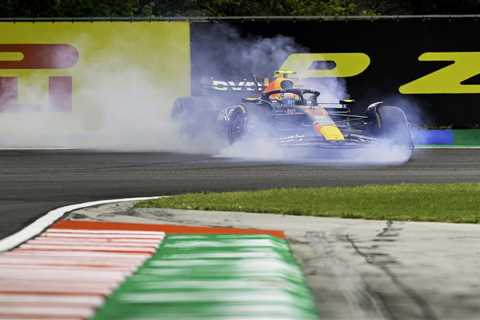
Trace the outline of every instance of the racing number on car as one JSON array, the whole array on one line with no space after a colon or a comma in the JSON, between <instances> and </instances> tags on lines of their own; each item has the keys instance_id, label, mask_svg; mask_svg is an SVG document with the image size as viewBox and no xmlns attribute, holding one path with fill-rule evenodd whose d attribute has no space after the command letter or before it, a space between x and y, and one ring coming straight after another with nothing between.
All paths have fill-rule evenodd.
<instances>
[{"instance_id":1,"label":"racing number on car","mask_svg":"<svg viewBox=\"0 0 480 320\"><path fill-rule=\"evenodd\" d=\"M480 85L474 84L461 84L465 81L479 74L480 74L480 52L426 52L419 56L419 61L448 61L453 63L447 66L401 86L398 91L403 94L457 94L480 93Z\"/></svg>"},{"instance_id":2,"label":"racing number on car","mask_svg":"<svg viewBox=\"0 0 480 320\"><path fill-rule=\"evenodd\" d=\"M0 44L0 69L15 70L63 69L71 68L78 62L79 54L76 48L68 44ZM50 101L50 107L53 111L70 112L72 109L72 77L68 76L48 76L48 89ZM18 77L8 76L0 77L0 111L17 109L22 106L17 103L18 93Z\"/></svg>"}]
</instances>

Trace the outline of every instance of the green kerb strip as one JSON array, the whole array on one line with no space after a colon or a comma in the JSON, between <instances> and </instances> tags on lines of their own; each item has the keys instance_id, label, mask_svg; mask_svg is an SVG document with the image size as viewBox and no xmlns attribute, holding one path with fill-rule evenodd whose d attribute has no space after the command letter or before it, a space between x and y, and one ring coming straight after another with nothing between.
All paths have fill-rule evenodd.
<instances>
[{"instance_id":1,"label":"green kerb strip","mask_svg":"<svg viewBox=\"0 0 480 320\"><path fill-rule=\"evenodd\" d=\"M93 318L97 320L110 319L122 320L127 319L143 320L150 319L174 320L185 319L299 319L306 320L318 318L311 293L300 270L293 257L286 241L265 235L172 235L167 237L154 256L150 259L132 276L127 279L107 300Z\"/></svg>"}]
</instances>

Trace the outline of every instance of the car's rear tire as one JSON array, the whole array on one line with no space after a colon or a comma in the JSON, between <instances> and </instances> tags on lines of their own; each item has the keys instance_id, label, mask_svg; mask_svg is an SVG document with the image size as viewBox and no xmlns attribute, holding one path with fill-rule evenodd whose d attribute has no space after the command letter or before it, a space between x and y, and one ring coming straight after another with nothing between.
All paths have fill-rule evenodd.
<instances>
[{"instance_id":1,"label":"car's rear tire","mask_svg":"<svg viewBox=\"0 0 480 320\"><path fill-rule=\"evenodd\" d=\"M378 116L377 123L378 127L377 132L379 138L386 141L393 146L400 147L411 151L414 149L414 145L409 123L405 114L399 107L391 106L381 106L376 110L377 118Z\"/></svg>"},{"instance_id":2,"label":"car's rear tire","mask_svg":"<svg viewBox=\"0 0 480 320\"><path fill-rule=\"evenodd\" d=\"M171 115L172 119L176 121L184 121L194 117L201 113L206 113L212 109L211 103L208 98L204 97L193 97L180 97L175 100L172 108Z\"/></svg>"},{"instance_id":3,"label":"car's rear tire","mask_svg":"<svg viewBox=\"0 0 480 320\"><path fill-rule=\"evenodd\" d=\"M195 145L199 143L207 143L209 147L222 148L226 145L230 145L240 140L246 134L247 120L247 113L245 108L242 104L225 107L224 101L208 97L199 96L201 97L185 97L177 98L174 103L171 114L172 120L177 123L180 135L189 142Z\"/></svg>"},{"instance_id":4,"label":"car's rear tire","mask_svg":"<svg viewBox=\"0 0 480 320\"><path fill-rule=\"evenodd\" d=\"M172 120L177 123L181 135L188 140L195 140L201 138L203 134L208 132L214 124L215 115L212 111L213 107L211 101L206 97L181 97L176 99L173 105L171 115Z\"/></svg>"},{"instance_id":5,"label":"car's rear tire","mask_svg":"<svg viewBox=\"0 0 480 320\"><path fill-rule=\"evenodd\" d=\"M227 143L231 145L240 140L245 136L247 129L247 123L248 119L246 110L243 105L237 105L225 108L222 112L221 117L223 122L223 126L227 142Z\"/></svg>"}]
</instances>

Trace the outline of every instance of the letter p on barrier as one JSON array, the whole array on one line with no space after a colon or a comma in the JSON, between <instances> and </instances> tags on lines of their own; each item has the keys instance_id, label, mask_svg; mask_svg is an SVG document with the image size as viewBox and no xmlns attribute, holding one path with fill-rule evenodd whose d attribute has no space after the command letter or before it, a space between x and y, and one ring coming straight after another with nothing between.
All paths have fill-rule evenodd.
<instances>
[{"instance_id":1,"label":"letter p on barrier","mask_svg":"<svg viewBox=\"0 0 480 320\"><path fill-rule=\"evenodd\" d=\"M300 78L306 78L349 77L355 76L365 71L370 64L370 59L368 55L364 53L296 53L288 56L284 62L280 69L295 71Z\"/></svg>"},{"instance_id":2,"label":"letter p on barrier","mask_svg":"<svg viewBox=\"0 0 480 320\"><path fill-rule=\"evenodd\" d=\"M67 69L76 65L79 59L79 54L76 48L68 44L0 44L0 70L9 70L9 72L16 70L46 70ZM48 77L48 86L49 106L51 111L72 112L72 92L73 90L72 77L67 75L63 76L53 75ZM10 76L0 76L0 111L20 109L21 105L17 103L18 95L19 77Z\"/></svg>"}]
</instances>

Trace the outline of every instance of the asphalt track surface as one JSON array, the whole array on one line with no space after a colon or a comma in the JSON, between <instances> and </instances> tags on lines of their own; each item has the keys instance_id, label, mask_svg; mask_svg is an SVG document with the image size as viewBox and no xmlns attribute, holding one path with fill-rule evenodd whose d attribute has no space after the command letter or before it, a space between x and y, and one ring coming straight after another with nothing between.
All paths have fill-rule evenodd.
<instances>
[{"instance_id":1,"label":"asphalt track surface","mask_svg":"<svg viewBox=\"0 0 480 320\"><path fill-rule=\"evenodd\" d=\"M149 152L128 153L124 152L64 151L16 151L0 150L0 239L19 230L53 208L69 204L103 199L176 194L188 192L245 190L278 187L335 186L372 184L419 183L480 182L480 149L422 149L416 151L410 163L398 166L319 165L311 164L290 164L275 162L256 162L217 158L206 155L193 155L173 153Z\"/></svg>"}]
</instances>

